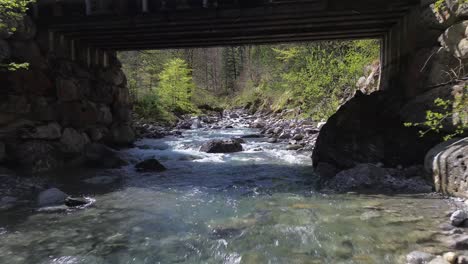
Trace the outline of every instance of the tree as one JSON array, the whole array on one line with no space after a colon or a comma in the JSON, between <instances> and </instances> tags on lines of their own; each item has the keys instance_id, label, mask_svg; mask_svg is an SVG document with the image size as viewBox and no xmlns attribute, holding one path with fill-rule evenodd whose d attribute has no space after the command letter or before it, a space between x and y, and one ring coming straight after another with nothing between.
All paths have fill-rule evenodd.
<instances>
[{"instance_id":1,"label":"tree","mask_svg":"<svg viewBox=\"0 0 468 264\"><path fill-rule=\"evenodd\" d=\"M192 93L195 86L191 75L191 71L185 61L179 58L175 58L168 61L164 66L164 70L159 75L160 82L158 88L158 93L161 100L173 113L180 114L188 113L194 111L194 107L191 101Z\"/></svg>"},{"instance_id":2,"label":"tree","mask_svg":"<svg viewBox=\"0 0 468 264\"><path fill-rule=\"evenodd\" d=\"M12 34L17 30L17 26L21 21L26 13L29 4L34 2L34 0L0 0L0 36L4 35L8 36ZM0 70L16 70L22 68L26 68L30 65L27 63L18 64L13 62L8 64L0 64Z\"/></svg>"}]
</instances>

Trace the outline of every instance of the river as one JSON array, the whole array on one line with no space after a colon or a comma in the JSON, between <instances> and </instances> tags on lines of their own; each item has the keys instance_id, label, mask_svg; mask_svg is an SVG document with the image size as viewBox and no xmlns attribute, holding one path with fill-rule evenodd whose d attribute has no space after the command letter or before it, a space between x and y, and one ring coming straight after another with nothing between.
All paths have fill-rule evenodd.
<instances>
[{"instance_id":1,"label":"river","mask_svg":"<svg viewBox=\"0 0 468 264\"><path fill-rule=\"evenodd\" d=\"M155 157L169 169L161 173L137 173L132 165L112 170L79 170L62 172L62 180L57 182L61 189L75 195L84 195L95 200L94 204L84 209L54 210L38 210L32 205L0 213L0 263L10 264L23 263L84 263L88 264L121 263L233 263L253 264L270 263L403 263L402 256L413 250L435 247L436 227L446 219L447 202L434 196L420 195L398 195L394 196L349 194L327 195L314 191L314 174L309 153L299 153L285 150L286 145L267 143L265 139L246 139L245 152L230 154L208 154L197 151L201 144L210 138L227 138L259 132L248 128L218 130L187 130L182 137L169 137L162 139L145 139L137 142L135 148L124 150L122 155L133 164L144 159Z\"/></svg>"}]
</instances>

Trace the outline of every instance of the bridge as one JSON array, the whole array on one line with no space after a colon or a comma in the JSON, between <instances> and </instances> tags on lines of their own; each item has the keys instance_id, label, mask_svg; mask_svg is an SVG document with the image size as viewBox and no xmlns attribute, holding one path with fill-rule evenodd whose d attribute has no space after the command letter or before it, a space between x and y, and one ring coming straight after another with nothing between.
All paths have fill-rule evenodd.
<instances>
[{"instance_id":1,"label":"bridge","mask_svg":"<svg viewBox=\"0 0 468 264\"><path fill-rule=\"evenodd\" d=\"M37 0L30 10L23 26L12 36L0 35L0 60L30 61L30 68L12 73L0 73L0 82L4 84L0 90L0 163L2 159L2 146L7 145L7 158L35 171L42 171L57 167L83 152L83 148L91 142L101 142L119 145L131 144L135 138L131 121L131 102L124 74L115 52L132 50L186 48L353 39L381 39L381 89L399 95L395 105L392 97L373 95L356 99L362 101L340 109L337 115L352 114L349 118L334 117L318 141L318 149L324 149L316 157L326 161L328 153L344 153L349 157L367 157L368 153L378 152L375 159L384 158L394 163L405 151L408 163L417 162L433 141L421 147L410 147L421 141L417 134L403 142L395 142L395 129L399 130L402 139L409 133L402 125L398 114L402 105L420 94L427 92L427 87L441 83L437 78L450 64L444 54L431 56L440 46L438 39L445 29L464 19L464 15L454 14L448 10L436 11L431 6L436 0L177 0ZM68 155L56 155L57 143ZM352 123L343 129L344 118ZM329 129L336 122L336 129ZM435 74L427 69L436 69Z\"/></svg>"}]
</instances>

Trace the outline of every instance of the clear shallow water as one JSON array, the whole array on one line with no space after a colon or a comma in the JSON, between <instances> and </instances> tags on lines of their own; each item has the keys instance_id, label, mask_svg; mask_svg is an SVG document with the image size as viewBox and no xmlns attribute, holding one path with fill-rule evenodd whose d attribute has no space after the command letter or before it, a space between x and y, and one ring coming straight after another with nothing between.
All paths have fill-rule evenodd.
<instances>
[{"instance_id":1,"label":"clear shallow water","mask_svg":"<svg viewBox=\"0 0 468 264\"><path fill-rule=\"evenodd\" d=\"M150 157L158 158L168 169L165 173L135 173L132 165L118 170L69 172L69 183L59 185L62 189L76 195L83 194L96 199L96 203L87 209L57 212L41 212L29 207L2 213L0 217L0 263L240 263L401 263L401 256L415 249L434 246L435 228L443 221L448 205L444 200L422 196L391 196L341 195L325 196L313 191L314 178L309 153L301 154L286 150L284 145L264 143L262 139L246 139L243 153L227 154L209 154L197 152L200 144L210 138L227 138L256 132L247 128L215 131L189 131L184 138L168 138L160 140L143 140L137 143L138 147L124 151L124 155L134 163ZM109 183L98 184L104 180Z\"/></svg>"}]
</instances>

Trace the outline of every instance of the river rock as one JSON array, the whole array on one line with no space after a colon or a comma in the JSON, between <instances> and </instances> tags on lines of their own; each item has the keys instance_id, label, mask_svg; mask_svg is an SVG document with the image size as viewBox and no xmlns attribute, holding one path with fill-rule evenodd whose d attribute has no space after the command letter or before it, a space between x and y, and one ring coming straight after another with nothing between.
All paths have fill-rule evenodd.
<instances>
[{"instance_id":1,"label":"river rock","mask_svg":"<svg viewBox=\"0 0 468 264\"><path fill-rule=\"evenodd\" d=\"M56 188L51 188L41 192L38 197L38 205L39 207L50 206L60 205L64 204L65 200L68 196L67 194Z\"/></svg>"},{"instance_id":2,"label":"river rock","mask_svg":"<svg viewBox=\"0 0 468 264\"><path fill-rule=\"evenodd\" d=\"M468 256L464 255L460 256L458 256L457 260L457 264L468 264Z\"/></svg>"},{"instance_id":3,"label":"river rock","mask_svg":"<svg viewBox=\"0 0 468 264\"><path fill-rule=\"evenodd\" d=\"M450 217L451 224L456 227L462 226L464 222L468 219L468 214L466 211L462 210L458 210L453 213L452 214Z\"/></svg>"},{"instance_id":4,"label":"river rock","mask_svg":"<svg viewBox=\"0 0 468 264\"><path fill-rule=\"evenodd\" d=\"M402 193L427 193L432 191L432 186L422 178L417 177L407 179L403 173L399 174L391 170L382 168L372 164L360 164L353 168L339 172L335 177L322 179L324 189L330 191L334 191L342 193L347 192L363 192L367 193L384 192L389 192L393 193L397 192Z\"/></svg>"},{"instance_id":5,"label":"river rock","mask_svg":"<svg viewBox=\"0 0 468 264\"><path fill-rule=\"evenodd\" d=\"M406 256L406 258L407 264L423 264L427 263L433 259L435 258L435 256L431 254L419 251L414 251L410 253Z\"/></svg>"},{"instance_id":6,"label":"river rock","mask_svg":"<svg viewBox=\"0 0 468 264\"><path fill-rule=\"evenodd\" d=\"M425 168L427 172L431 174L434 180L436 191L450 195L468 198L468 169L466 165L468 162L468 138L456 139L442 143L436 146L427 153L425 159Z\"/></svg>"},{"instance_id":7,"label":"river rock","mask_svg":"<svg viewBox=\"0 0 468 264\"><path fill-rule=\"evenodd\" d=\"M166 170L166 169L158 160L154 159L148 159L137 164L135 167L138 172L161 172Z\"/></svg>"},{"instance_id":8,"label":"river rock","mask_svg":"<svg viewBox=\"0 0 468 264\"><path fill-rule=\"evenodd\" d=\"M235 119L235 118L239 118L239 115L235 113L233 113L229 115L229 117Z\"/></svg>"},{"instance_id":9,"label":"river rock","mask_svg":"<svg viewBox=\"0 0 468 264\"><path fill-rule=\"evenodd\" d=\"M247 134L249 135L245 135L240 138L246 139L253 138L263 138L263 136L259 134Z\"/></svg>"},{"instance_id":10,"label":"river rock","mask_svg":"<svg viewBox=\"0 0 468 264\"><path fill-rule=\"evenodd\" d=\"M267 140L269 141L266 142L271 143L277 143L278 141L278 139L274 137Z\"/></svg>"},{"instance_id":11,"label":"river rock","mask_svg":"<svg viewBox=\"0 0 468 264\"><path fill-rule=\"evenodd\" d=\"M458 254L454 252L447 252L443 254L443 257L448 263L452 264L456 264L457 260Z\"/></svg>"},{"instance_id":12,"label":"river rock","mask_svg":"<svg viewBox=\"0 0 468 264\"><path fill-rule=\"evenodd\" d=\"M439 256L435 258L428 263L429 264L451 264L450 262L446 261L443 257Z\"/></svg>"},{"instance_id":13,"label":"river rock","mask_svg":"<svg viewBox=\"0 0 468 264\"><path fill-rule=\"evenodd\" d=\"M246 143L244 139L242 138L231 138L232 141L242 144Z\"/></svg>"},{"instance_id":14,"label":"river rock","mask_svg":"<svg viewBox=\"0 0 468 264\"><path fill-rule=\"evenodd\" d=\"M117 168L128 164L126 161L119 157L118 152L102 144L96 143L92 143L87 146L85 150L85 156L87 165L91 167L98 168Z\"/></svg>"},{"instance_id":15,"label":"river rock","mask_svg":"<svg viewBox=\"0 0 468 264\"><path fill-rule=\"evenodd\" d=\"M243 151L243 148L241 144L232 140L225 140L215 139L207 142L202 145L200 149L201 152L212 153L230 153L239 152Z\"/></svg>"},{"instance_id":16,"label":"river rock","mask_svg":"<svg viewBox=\"0 0 468 264\"><path fill-rule=\"evenodd\" d=\"M299 141L305 138L304 137L302 134L297 134L293 136L292 139L292 140L296 140Z\"/></svg>"},{"instance_id":17,"label":"river rock","mask_svg":"<svg viewBox=\"0 0 468 264\"><path fill-rule=\"evenodd\" d=\"M448 245L449 247L450 248L458 250L468 250L468 235L456 235L452 237L449 237Z\"/></svg>"},{"instance_id":18,"label":"river rock","mask_svg":"<svg viewBox=\"0 0 468 264\"><path fill-rule=\"evenodd\" d=\"M65 205L69 207L77 207L86 205L90 202L87 199L78 197L67 197L65 200Z\"/></svg>"},{"instance_id":19,"label":"river rock","mask_svg":"<svg viewBox=\"0 0 468 264\"><path fill-rule=\"evenodd\" d=\"M287 150L291 150L293 151L298 150L303 148L303 146L301 145L295 144L291 144L293 145L288 145L286 149Z\"/></svg>"}]
</instances>

